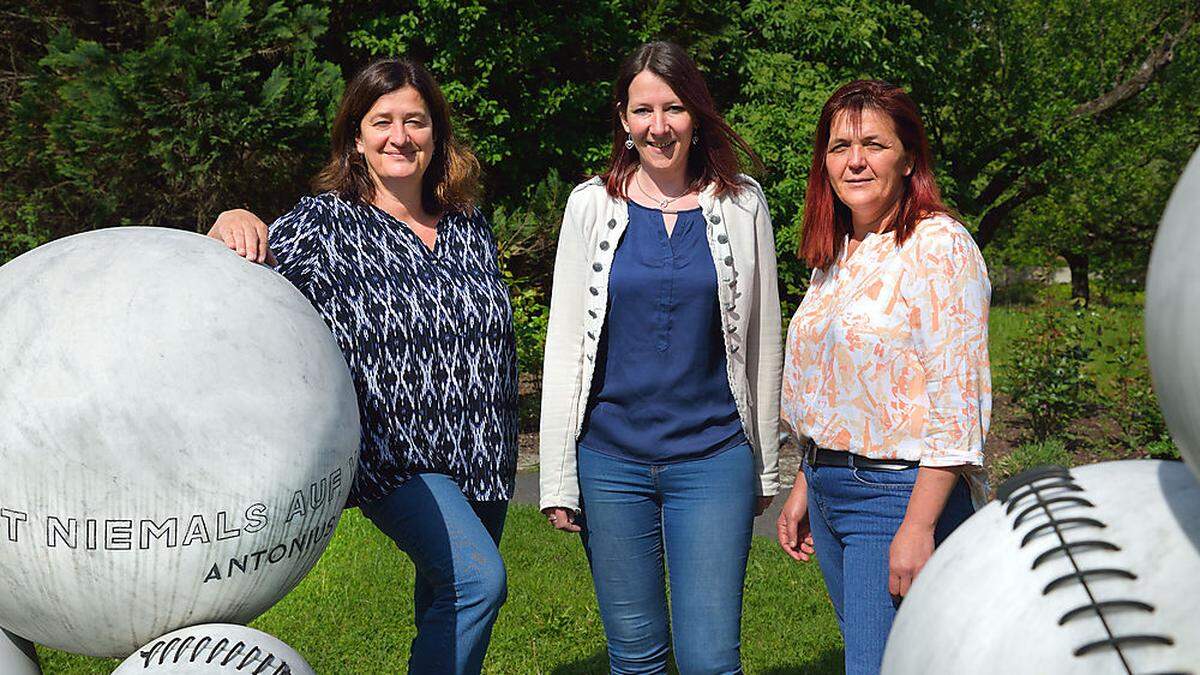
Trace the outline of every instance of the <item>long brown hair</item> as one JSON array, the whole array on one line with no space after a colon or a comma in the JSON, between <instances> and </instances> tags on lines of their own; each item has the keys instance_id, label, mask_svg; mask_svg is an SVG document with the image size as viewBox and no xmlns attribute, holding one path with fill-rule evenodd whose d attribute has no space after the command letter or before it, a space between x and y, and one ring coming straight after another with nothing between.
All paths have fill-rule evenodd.
<instances>
[{"instance_id":1,"label":"long brown hair","mask_svg":"<svg viewBox=\"0 0 1200 675\"><path fill-rule=\"evenodd\" d=\"M448 103L429 71L418 62L408 59L382 59L371 62L357 73L346 86L333 124L330 161L313 180L312 187L317 192L334 191L347 200L368 203L374 200L376 187L365 160L355 147L362 119L380 97L410 85L419 93L430 112L435 144L433 156L422 178L422 209L432 214L448 210L466 210L474 205L479 193L480 164L471 151L455 138Z\"/></svg>"},{"instance_id":2,"label":"long brown hair","mask_svg":"<svg viewBox=\"0 0 1200 675\"><path fill-rule=\"evenodd\" d=\"M736 177L741 169L739 150L761 171L762 163L747 143L725 121L717 110L713 98L699 69L683 48L671 42L659 41L643 44L627 57L620 67L613 89L612 121L613 139L609 169L602 177L611 196L627 200L627 184L639 165L637 151L625 147L626 133L621 122L621 114L628 106L628 93L631 82L640 72L648 70L664 80L694 118L698 128L698 142L690 148L688 159L689 190L700 190L713 183L717 197L737 192L743 187ZM688 143L691 139L681 139L680 143Z\"/></svg>"},{"instance_id":3,"label":"long brown hair","mask_svg":"<svg viewBox=\"0 0 1200 675\"><path fill-rule=\"evenodd\" d=\"M808 181L800 253L809 267L825 270L837 259L845 236L853 231L850 209L833 193L825 163L833 119L842 112L851 116L851 123L858 123L864 110L878 111L890 116L904 150L909 153L913 163L911 173L904 178L904 188L896 214L884 231L894 232L897 247L905 242L921 219L936 213L949 211L943 202L933 174L931 153L923 124L915 104L905 91L897 86L879 80L857 80L840 87L824 105L817 126L812 163Z\"/></svg>"}]
</instances>

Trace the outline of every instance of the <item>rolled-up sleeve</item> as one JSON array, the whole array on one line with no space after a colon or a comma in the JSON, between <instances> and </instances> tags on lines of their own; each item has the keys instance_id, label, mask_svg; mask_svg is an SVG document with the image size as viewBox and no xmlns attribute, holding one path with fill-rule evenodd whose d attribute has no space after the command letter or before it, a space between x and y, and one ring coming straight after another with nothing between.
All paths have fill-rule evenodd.
<instances>
[{"instance_id":1,"label":"rolled-up sleeve","mask_svg":"<svg viewBox=\"0 0 1200 675\"><path fill-rule=\"evenodd\" d=\"M984 441L989 427L991 408L991 386L988 347L988 319L991 289L984 260L970 234L956 221L945 219L936 225L913 235L920 237L902 285L914 345L923 369L929 408L924 427L921 466L982 465Z\"/></svg>"}]
</instances>

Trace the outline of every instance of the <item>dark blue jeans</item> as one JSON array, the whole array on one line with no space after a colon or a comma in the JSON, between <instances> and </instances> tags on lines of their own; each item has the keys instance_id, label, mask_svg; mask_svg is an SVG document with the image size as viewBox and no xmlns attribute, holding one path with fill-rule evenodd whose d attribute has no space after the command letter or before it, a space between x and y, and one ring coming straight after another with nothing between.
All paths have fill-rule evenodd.
<instances>
[{"instance_id":1,"label":"dark blue jeans","mask_svg":"<svg viewBox=\"0 0 1200 675\"><path fill-rule=\"evenodd\" d=\"M620 674L666 673L672 634L676 663L682 675L740 673L740 624L744 583L758 482L749 445L741 445L709 458L656 466L623 460L582 447L578 449L578 467L584 513L583 541L591 565L597 598L608 643L611 673ZM670 625L668 617L664 568L668 572L670 587Z\"/></svg>"},{"instance_id":2,"label":"dark blue jeans","mask_svg":"<svg viewBox=\"0 0 1200 675\"><path fill-rule=\"evenodd\" d=\"M888 590L890 545L903 519L918 472L918 468L896 471L823 466L804 466L808 486L809 518L817 559L833 603L845 644L845 675L864 675L879 673L887 638L898 606ZM935 530L935 544L939 543L974 512L966 480L959 479L950 496Z\"/></svg>"},{"instance_id":3,"label":"dark blue jeans","mask_svg":"<svg viewBox=\"0 0 1200 675\"><path fill-rule=\"evenodd\" d=\"M416 568L414 599L417 634L411 645L409 673L479 674L494 623L506 598L506 573L498 548L509 502L473 502L466 499L453 479L441 474L417 474L381 500L363 505L360 510L411 558Z\"/></svg>"}]
</instances>

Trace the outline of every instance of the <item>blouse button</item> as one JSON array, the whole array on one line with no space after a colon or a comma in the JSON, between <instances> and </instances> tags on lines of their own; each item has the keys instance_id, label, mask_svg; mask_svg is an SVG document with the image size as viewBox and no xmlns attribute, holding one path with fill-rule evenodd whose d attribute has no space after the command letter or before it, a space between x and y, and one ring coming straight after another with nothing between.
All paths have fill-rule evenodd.
<instances>
[{"instance_id":1,"label":"blouse button","mask_svg":"<svg viewBox=\"0 0 1200 675\"><path fill-rule=\"evenodd\" d=\"M598 263L594 263L592 267L594 271L598 272L602 271L603 267L601 264L597 262Z\"/></svg>"},{"instance_id":2,"label":"blouse button","mask_svg":"<svg viewBox=\"0 0 1200 675\"><path fill-rule=\"evenodd\" d=\"M716 214L712 214L711 216L710 214L709 221L713 224L719 224L721 220L720 216Z\"/></svg>"},{"instance_id":3,"label":"blouse button","mask_svg":"<svg viewBox=\"0 0 1200 675\"><path fill-rule=\"evenodd\" d=\"M732 266L734 261L732 256L726 256L724 259L724 264L728 266Z\"/></svg>"},{"instance_id":4,"label":"blouse button","mask_svg":"<svg viewBox=\"0 0 1200 675\"><path fill-rule=\"evenodd\" d=\"M607 241L602 241L599 245L600 249L603 250L607 250L610 246L609 242Z\"/></svg>"},{"instance_id":5,"label":"blouse button","mask_svg":"<svg viewBox=\"0 0 1200 675\"><path fill-rule=\"evenodd\" d=\"M608 229L614 229L616 226L616 220L614 219L610 219L607 224Z\"/></svg>"},{"instance_id":6,"label":"blouse button","mask_svg":"<svg viewBox=\"0 0 1200 675\"><path fill-rule=\"evenodd\" d=\"M598 296L598 289L594 287L590 287L589 289L590 293L594 296Z\"/></svg>"},{"instance_id":7,"label":"blouse button","mask_svg":"<svg viewBox=\"0 0 1200 675\"><path fill-rule=\"evenodd\" d=\"M720 234L717 239L720 244L726 244L728 241L728 237L724 234Z\"/></svg>"}]
</instances>

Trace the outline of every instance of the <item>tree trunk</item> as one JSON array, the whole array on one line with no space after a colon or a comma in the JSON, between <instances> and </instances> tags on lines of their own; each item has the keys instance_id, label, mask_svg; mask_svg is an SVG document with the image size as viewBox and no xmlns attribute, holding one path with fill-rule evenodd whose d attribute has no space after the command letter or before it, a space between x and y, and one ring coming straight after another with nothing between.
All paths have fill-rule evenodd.
<instances>
[{"instance_id":1,"label":"tree trunk","mask_svg":"<svg viewBox=\"0 0 1200 675\"><path fill-rule=\"evenodd\" d=\"M1071 276L1071 298L1078 306L1087 307L1090 300L1089 271L1089 260L1086 253L1065 253L1059 252L1068 264Z\"/></svg>"}]
</instances>

